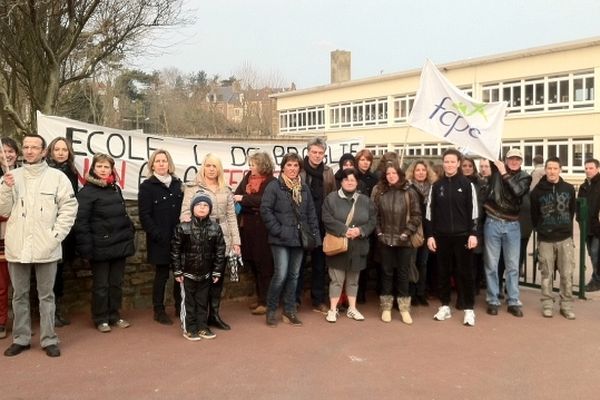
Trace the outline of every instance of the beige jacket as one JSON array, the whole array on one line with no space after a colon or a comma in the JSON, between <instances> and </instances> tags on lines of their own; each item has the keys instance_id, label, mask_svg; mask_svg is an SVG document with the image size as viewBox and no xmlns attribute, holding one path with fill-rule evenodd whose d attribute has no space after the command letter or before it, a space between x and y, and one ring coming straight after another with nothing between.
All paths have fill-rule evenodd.
<instances>
[{"instance_id":1,"label":"beige jacket","mask_svg":"<svg viewBox=\"0 0 600 400\"><path fill-rule=\"evenodd\" d=\"M62 258L61 242L68 234L75 220L78 208L78 204L70 182L66 175L60 171L49 167L43 160L41 163L23 166L12 171L16 183L12 188L7 186L2 178L0 182L0 215L9 216L5 239L5 250L6 258L9 262L28 263L41 263L57 261Z\"/></svg>"}]
</instances>

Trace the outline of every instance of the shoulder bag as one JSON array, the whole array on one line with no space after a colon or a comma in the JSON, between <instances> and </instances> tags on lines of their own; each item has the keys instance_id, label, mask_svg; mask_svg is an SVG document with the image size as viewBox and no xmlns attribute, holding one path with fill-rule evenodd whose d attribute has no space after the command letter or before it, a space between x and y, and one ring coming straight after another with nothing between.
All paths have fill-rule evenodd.
<instances>
[{"instance_id":1,"label":"shoulder bag","mask_svg":"<svg viewBox=\"0 0 600 400\"><path fill-rule=\"evenodd\" d=\"M327 232L323 240L323 252L328 256L334 256L346 252L348 249L348 238L344 236L345 237L339 237L334 235ZM349 213L346 219L345 225L349 226L354 214L355 206L357 200L355 200Z\"/></svg>"}]
</instances>

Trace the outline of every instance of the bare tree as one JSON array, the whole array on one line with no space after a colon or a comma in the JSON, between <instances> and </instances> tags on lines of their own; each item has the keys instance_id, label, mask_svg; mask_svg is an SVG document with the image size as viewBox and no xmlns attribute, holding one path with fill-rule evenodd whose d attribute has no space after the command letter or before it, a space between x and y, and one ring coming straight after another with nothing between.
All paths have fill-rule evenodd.
<instances>
[{"instance_id":1,"label":"bare tree","mask_svg":"<svg viewBox=\"0 0 600 400\"><path fill-rule=\"evenodd\" d=\"M36 109L48 114L54 113L62 90L74 83L91 77L103 64L118 63L148 37L152 30L186 22L182 16L182 0L1 0L0 8L0 105L19 130L30 131L34 123ZM15 93L10 86L16 82L27 98L29 106L17 109L13 100Z\"/></svg>"}]
</instances>

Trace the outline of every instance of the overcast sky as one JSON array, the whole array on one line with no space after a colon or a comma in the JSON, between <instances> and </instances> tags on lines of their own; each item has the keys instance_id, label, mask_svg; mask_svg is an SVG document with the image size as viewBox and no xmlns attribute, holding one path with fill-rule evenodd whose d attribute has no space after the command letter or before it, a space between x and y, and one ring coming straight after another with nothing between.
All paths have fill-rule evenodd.
<instances>
[{"instance_id":1,"label":"overcast sky","mask_svg":"<svg viewBox=\"0 0 600 400\"><path fill-rule=\"evenodd\" d=\"M356 79L421 67L427 57L437 64L580 39L600 36L600 0L333 0L186 0L187 15L195 16L195 22L189 26L173 28L160 33L153 42L159 47L150 54L134 61L131 65L147 71L172 67L187 72L202 70L225 79L240 70L245 65L249 65L263 77L273 78L286 85L293 81L299 89L328 84L330 77L330 51L338 49L352 51L352 78Z\"/></svg>"}]
</instances>

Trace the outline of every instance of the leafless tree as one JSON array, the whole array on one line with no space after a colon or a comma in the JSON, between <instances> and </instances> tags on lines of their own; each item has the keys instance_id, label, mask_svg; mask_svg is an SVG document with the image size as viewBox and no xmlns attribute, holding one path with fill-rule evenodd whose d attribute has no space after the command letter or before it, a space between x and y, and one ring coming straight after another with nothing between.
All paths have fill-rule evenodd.
<instances>
[{"instance_id":1,"label":"leafless tree","mask_svg":"<svg viewBox=\"0 0 600 400\"><path fill-rule=\"evenodd\" d=\"M0 5L0 103L4 112L14 123L18 130L27 132L32 130L37 109L47 114L54 114L62 91L70 85L90 77L104 65L118 63L145 41L154 29L167 27L187 22L182 15L182 0L1 0ZM24 107L17 107L14 99L17 94L15 89L21 90L28 103Z\"/></svg>"}]
</instances>

